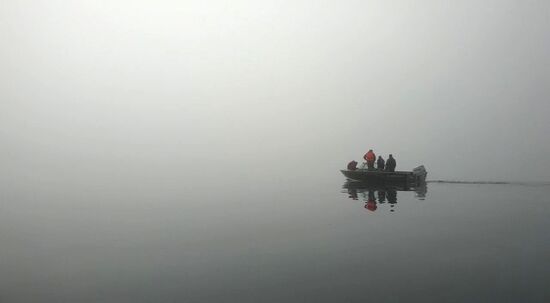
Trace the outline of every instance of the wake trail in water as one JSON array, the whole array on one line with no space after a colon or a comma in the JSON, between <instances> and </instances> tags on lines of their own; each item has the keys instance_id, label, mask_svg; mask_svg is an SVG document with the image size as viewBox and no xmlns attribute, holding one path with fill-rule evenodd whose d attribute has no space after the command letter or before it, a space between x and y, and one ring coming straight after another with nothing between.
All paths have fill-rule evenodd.
<instances>
[{"instance_id":1,"label":"wake trail in water","mask_svg":"<svg viewBox=\"0 0 550 303\"><path fill-rule=\"evenodd\" d=\"M550 182L519 182L497 181L476 181L454 180L427 180L426 183L435 183L456 184L490 184L511 185L520 185L541 186L550 186Z\"/></svg>"}]
</instances>

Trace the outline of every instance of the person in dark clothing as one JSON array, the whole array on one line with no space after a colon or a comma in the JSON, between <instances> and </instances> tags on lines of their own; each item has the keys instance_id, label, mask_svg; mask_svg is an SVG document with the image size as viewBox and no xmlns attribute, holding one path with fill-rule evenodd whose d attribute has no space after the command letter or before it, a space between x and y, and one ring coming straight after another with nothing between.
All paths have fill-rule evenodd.
<instances>
[{"instance_id":1,"label":"person in dark clothing","mask_svg":"<svg viewBox=\"0 0 550 303\"><path fill-rule=\"evenodd\" d=\"M380 156L379 155L377 162L377 169L380 171L384 171L385 166L385 162L383 158Z\"/></svg>"},{"instance_id":2,"label":"person in dark clothing","mask_svg":"<svg viewBox=\"0 0 550 303\"><path fill-rule=\"evenodd\" d=\"M357 169L357 166L358 162L357 162L353 160L354 161L349 162L347 166L348 171L349 170L353 170L352 171Z\"/></svg>"},{"instance_id":3,"label":"person in dark clothing","mask_svg":"<svg viewBox=\"0 0 550 303\"><path fill-rule=\"evenodd\" d=\"M394 172L396 167L396 161L393 157L391 153L389 156L389 157L386 162L386 171L390 172Z\"/></svg>"}]
</instances>

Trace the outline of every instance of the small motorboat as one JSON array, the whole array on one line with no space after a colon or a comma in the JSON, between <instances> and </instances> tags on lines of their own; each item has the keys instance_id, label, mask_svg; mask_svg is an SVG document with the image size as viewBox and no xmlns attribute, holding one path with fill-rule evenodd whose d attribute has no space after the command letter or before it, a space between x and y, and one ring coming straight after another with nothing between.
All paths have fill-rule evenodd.
<instances>
[{"instance_id":1,"label":"small motorboat","mask_svg":"<svg viewBox=\"0 0 550 303\"><path fill-rule=\"evenodd\" d=\"M386 183L390 184L393 183L403 184L406 186L413 186L425 182L427 174L426 168L422 165L415 168L411 171L397 171L391 172L365 168L358 168L354 170L341 170L342 174L346 177L351 180L385 184Z\"/></svg>"}]
</instances>

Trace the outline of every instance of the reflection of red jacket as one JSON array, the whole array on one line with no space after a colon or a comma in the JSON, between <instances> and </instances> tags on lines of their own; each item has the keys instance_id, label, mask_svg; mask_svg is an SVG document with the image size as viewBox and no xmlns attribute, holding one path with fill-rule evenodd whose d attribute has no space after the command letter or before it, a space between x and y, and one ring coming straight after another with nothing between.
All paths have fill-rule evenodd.
<instances>
[{"instance_id":1,"label":"reflection of red jacket","mask_svg":"<svg viewBox=\"0 0 550 303\"><path fill-rule=\"evenodd\" d=\"M370 200L366 203L365 208L367 209L374 212L377 208L377 204L376 201L372 200Z\"/></svg>"},{"instance_id":2,"label":"reflection of red jacket","mask_svg":"<svg viewBox=\"0 0 550 303\"><path fill-rule=\"evenodd\" d=\"M370 151L368 152L364 155L364 159L368 162L374 163L375 159L376 161L376 157L374 153L375 152Z\"/></svg>"}]
</instances>

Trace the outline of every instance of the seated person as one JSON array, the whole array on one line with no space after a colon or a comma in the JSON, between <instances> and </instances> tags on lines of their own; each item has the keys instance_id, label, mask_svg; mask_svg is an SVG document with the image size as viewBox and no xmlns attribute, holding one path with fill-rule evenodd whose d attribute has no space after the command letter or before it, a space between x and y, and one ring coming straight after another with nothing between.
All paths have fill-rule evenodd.
<instances>
[{"instance_id":1,"label":"seated person","mask_svg":"<svg viewBox=\"0 0 550 303\"><path fill-rule=\"evenodd\" d=\"M352 171L357 169L357 165L358 163L356 161L352 160L352 161L348 163L347 168L348 170L352 170Z\"/></svg>"}]
</instances>

